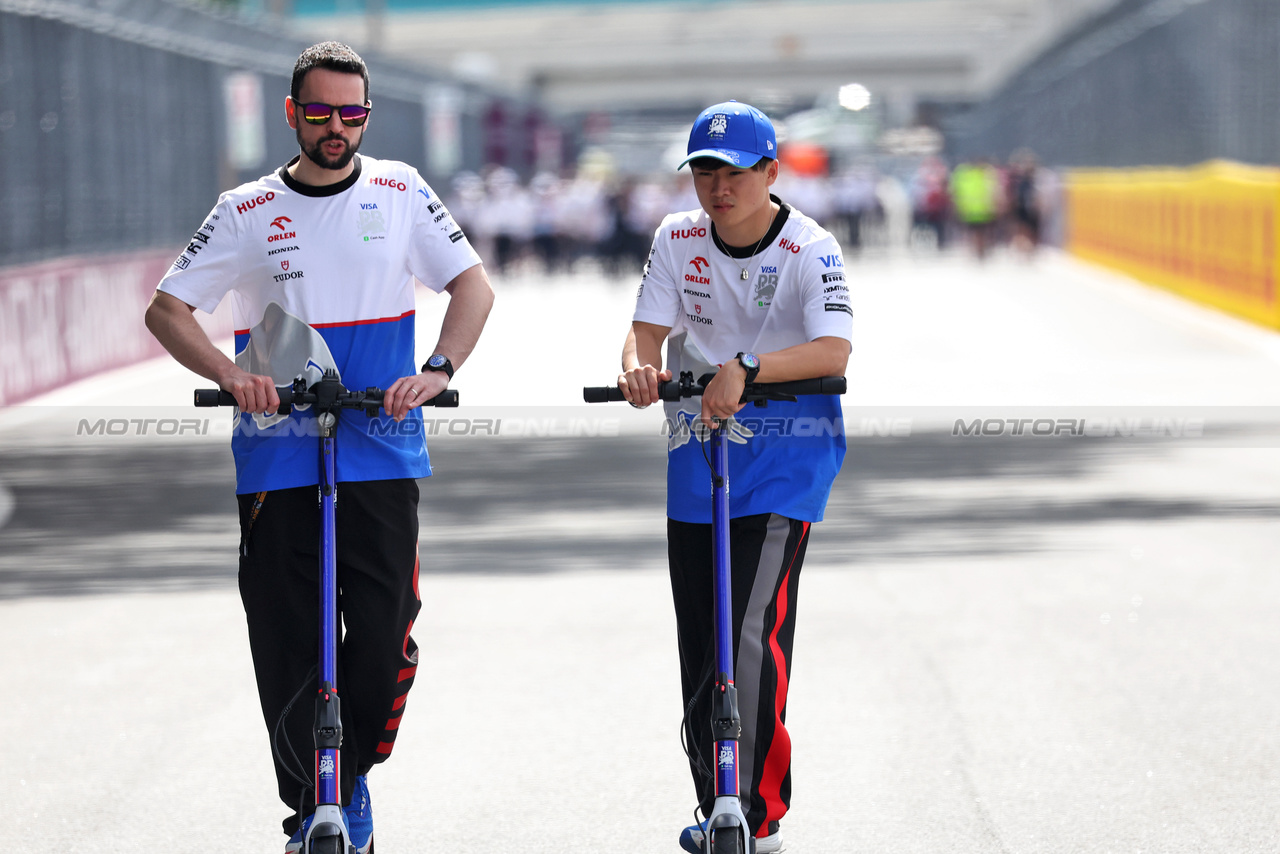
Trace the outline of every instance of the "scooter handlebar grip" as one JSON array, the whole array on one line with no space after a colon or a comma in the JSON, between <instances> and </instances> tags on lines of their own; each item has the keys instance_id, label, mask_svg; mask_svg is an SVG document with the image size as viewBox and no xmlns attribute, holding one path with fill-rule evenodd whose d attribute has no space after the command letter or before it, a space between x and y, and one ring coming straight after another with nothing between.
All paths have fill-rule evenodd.
<instances>
[{"instance_id":1,"label":"scooter handlebar grip","mask_svg":"<svg viewBox=\"0 0 1280 854\"><path fill-rule=\"evenodd\" d=\"M459 391L452 389L446 389L435 397L427 401L424 405L434 406L438 408L443 407L457 407L459 404Z\"/></svg>"},{"instance_id":2,"label":"scooter handlebar grip","mask_svg":"<svg viewBox=\"0 0 1280 854\"><path fill-rule=\"evenodd\" d=\"M221 389L195 389L194 394L194 406L201 407L234 406L236 402L233 395Z\"/></svg>"},{"instance_id":3,"label":"scooter handlebar grip","mask_svg":"<svg viewBox=\"0 0 1280 854\"><path fill-rule=\"evenodd\" d=\"M604 386L602 387L584 387L583 392L584 401L587 403L596 403L625 400L622 390L616 386Z\"/></svg>"},{"instance_id":4,"label":"scooter handlebar grip","mask_svg":"<svg viewBox=\"0 0 1280 854\"><path fill-rule=\"evenodd\" d=\"M194 394L194 406L201 407L236 406L237 402L232 394L224 390L216 389L195 389ZM293 398L293 388L287 387L277 387L277 392L282 408L291 405Z\"/></svg>"},{"instance_id":5,"label":"scooter handlebar grip","mask_svg":"<svg viewBox=\"0 0 1280 854\"><path fill-rule=\"evenodd\" d=\"M842 395L846 393L847 389L847 381L845 377L841 376L839 377L823 377L818 379L821 389L820 394L829 394Z\"/></svg>"}]
</instances>

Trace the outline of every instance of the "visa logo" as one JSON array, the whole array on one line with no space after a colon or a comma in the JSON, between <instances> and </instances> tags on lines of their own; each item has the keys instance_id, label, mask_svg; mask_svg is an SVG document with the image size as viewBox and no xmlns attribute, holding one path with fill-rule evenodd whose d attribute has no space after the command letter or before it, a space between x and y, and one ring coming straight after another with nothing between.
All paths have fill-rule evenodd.
<instances>
[{"instance_id":1,"label":"visa logo","mask_svg":"<svg viewBox=\"0 0 1280 854\"><path fill-rule=\"evenodd\" d=\"M419 188L417 192L423 195L427 200L431 199L431 194L427 190L423 188Z\"/></svg>"},{"instance_id":2,"label":"visa logo","mask_svg":"<svg viewBox=\"0 0 1280 854\"><path fill-rule=\"evenodd\" d=\"M778 273L777 267L769 266L762 266L760 271L763 273L774 274Z\"/></svg>"},{"instance_id":3,"label":"visa logo","mask_svg":"<svg viewBox=\"0 0 1280 854\"><path fill-rule=\"evenodd\" d=\"M834 266L842 268L844 266L842 258L840 255L829 255L827 256L822 256L820 259L823 263L825 267L830 268Z\"/></svg>"},{"instance_id":4,"label":"visa logo","mask_svg":"<svg viewBox=\"0 0 1280 854\"><path fill-rule=\"evenodd\" d=\"M377 208L376 203L361 203L360 206L362 210L376 210Z\"/></svg>"}]
</instances>

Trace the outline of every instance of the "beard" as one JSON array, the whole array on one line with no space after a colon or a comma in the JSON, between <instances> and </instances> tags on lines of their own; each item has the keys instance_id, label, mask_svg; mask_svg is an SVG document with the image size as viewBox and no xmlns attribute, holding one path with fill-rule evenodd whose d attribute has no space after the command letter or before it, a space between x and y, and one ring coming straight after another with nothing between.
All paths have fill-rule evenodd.
<instances>
[{"instance_id":1,"label":"beard","mask_svg":"<svg viewBox=\"0 0 1280 854\"><path fill-rule=\"evenodd\" d=\"M295 129L296 140L304 154L314 163L321 168L329 170L340 170L345 168L351 161L359 149L363 134L352 144L348 139L336 134L330 134L322 138L309 147L303 142L301 126ZM337 140L346 143L346 147L344 151L335 157L330 157L325 154L322 148L323 144L332 140Z\"/></svg>"}]
</instances>

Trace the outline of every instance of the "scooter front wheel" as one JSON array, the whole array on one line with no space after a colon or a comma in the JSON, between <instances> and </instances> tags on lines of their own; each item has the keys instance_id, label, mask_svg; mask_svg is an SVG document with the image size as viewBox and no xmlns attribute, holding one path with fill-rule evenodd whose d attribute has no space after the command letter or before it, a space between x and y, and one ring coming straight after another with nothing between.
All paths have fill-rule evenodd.
<instances>
[{"instance_id":1,"label":"scooter front wheel","mask_svg":"<svg viewBox=\"0 0 1280 854\"><path fill-rule=\"evenodd\" d=\"M745 843L741 828L737 826L729 826L716 829L712 836L712 854L747 854Z\"/></svg>"},{"instance_id":2,"label":"scooter front wheel","mask_svg":"<svg viewBox=\"0 0 1280 854\"><path fill-rule=\"evenodd\" d=\"M342 849L342 836L326 836L313 839L309 854L346 854Z\"/></svg>"}]
</instances>

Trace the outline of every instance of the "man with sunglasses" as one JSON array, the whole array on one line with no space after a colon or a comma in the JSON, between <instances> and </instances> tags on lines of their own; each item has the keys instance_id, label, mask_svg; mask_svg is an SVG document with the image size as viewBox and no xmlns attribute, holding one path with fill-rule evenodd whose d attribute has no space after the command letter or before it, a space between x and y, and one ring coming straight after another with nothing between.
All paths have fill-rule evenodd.
<instances>
[{"instance_id":1,"label":"man with sunglasses","mask_svg":"<svg viewBox=\"0 0 1280 854\"><path fill-rule=\"evenodd\" d=\"M476 344L492 304L493 292L479 258L432 189L410 165L357 155L371 114L368 68L346 45L327 41L305 50L295 64L284 116L296 134L300 154L279 170L225 193L161 282L146 315L147 327L179 362L233 394L239 407L233 437L241 531L239 582L263 714L270 734L280 797L294 812L283 823L288 852L298 851L315 805L309 763L298 760L312 751L312 704L297 701L313 691L318 631L318 448L304 413L277 415L277 389L301 375L310 383L334 368L347 388L383 387L385 416L338 420L336 543L343 631L338 663L343 733L340 766L343 804L352 840L360 854L372 846L372 819L366 775L392 751L419 656L409 631L418 612L418 478L431 474L419 405L443 391ZM437 344L420 373L415 365L414 279L451 297ZM237 331L234 361L213 346L192 315L196 307L210 313L230 293Z\"/></svg>"}]
</instances>

